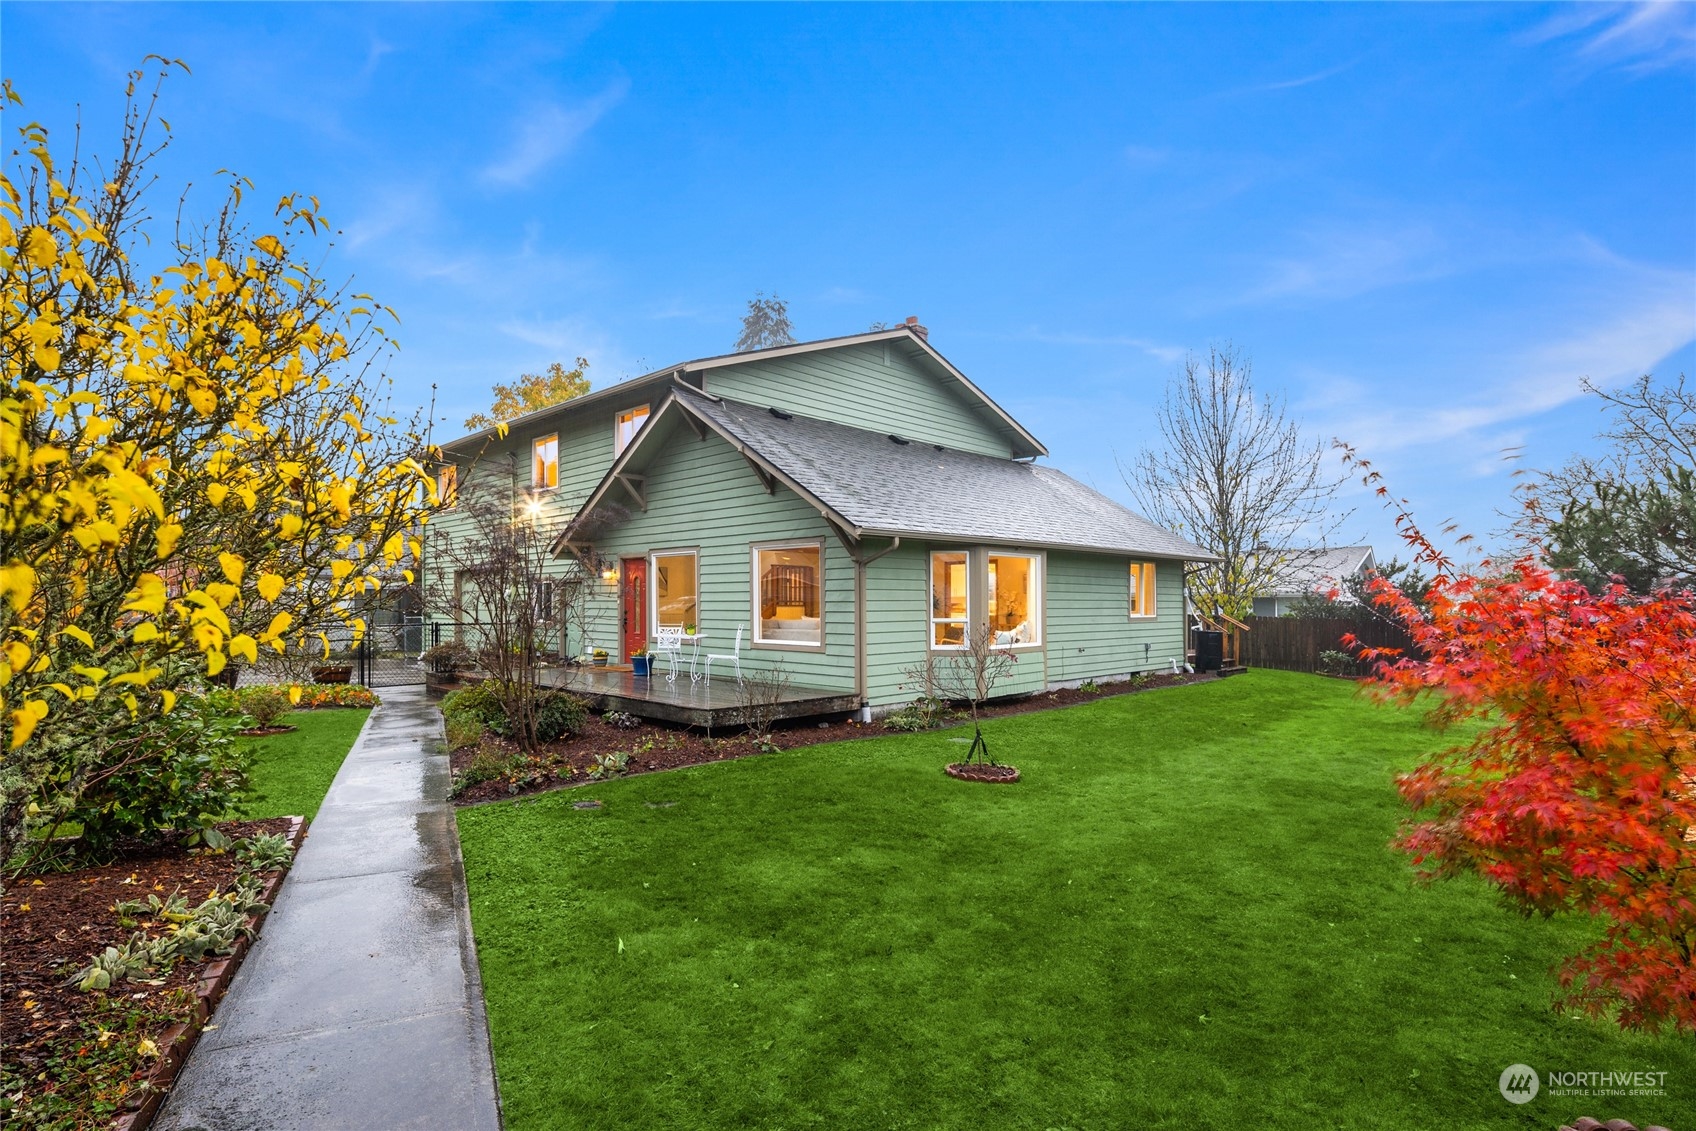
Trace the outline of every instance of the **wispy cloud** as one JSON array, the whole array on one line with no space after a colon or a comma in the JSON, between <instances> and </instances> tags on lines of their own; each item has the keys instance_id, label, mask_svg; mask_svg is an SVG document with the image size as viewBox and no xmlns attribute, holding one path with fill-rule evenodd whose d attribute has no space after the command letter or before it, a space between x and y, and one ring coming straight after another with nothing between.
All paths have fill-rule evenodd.
<instances>
[{"instance_id":1,"label":"wispy cloud","mask_svg":"<svg viewBox=\"0 0 1696 1131\"><path fill-rule=\"evenodd\" d=\"M1554 342L1526 347L1494 365L1483 363L1473 385L1490 392L1471 398L1456 398L1433 409L1399 403L1394 411L1360 408L1376 399L1363 394L1354 405L1339 404L1327 424L1337 434L1372 454L1427 446L1479 453L1523 443L1523 433L1511 426L1531 420L1583 396L1585 379L1603 387L1616 386L1653 370L1661 360L1696 340L1696 277L1684 272L1648 272L1633 302L1604 319Z\"/></svg>"},{"instance_id":2,"label":"wispy cloud","mask_svg":"<svg viewBox=\"0 0 1696 1131\"><path fill-rule=\"evenodd\" d=\"M1696 60L1696 5L1674 0L1648 0L1634 4L1573 4L1524 33L1522 41L1537 44L1561 40L1569 43L1576 61L1593 68L1617 67L1638 74Z\"/></svg>"},{"instance_id":3,"label":"wispy cloud","mask_svg":"<svg viewBox=\"0 0 1696 1131\"><path fill-rule=\"evenodd\" d=\"M1025 340L1054 345L1088 347L1125 348L1136 349L1151 357L1166 363L1173 363L1182 359L1188 350L1184 347L1135 336L1117 335L1098 335L1074 333L1054 333L1033 329L1015 337Z\"/></svg>"},{"instance_id":4,"label":"wispy cloud","mask_svg":"<svg viewBox=\"0 0 1696 1131\"><path fill-rule=\"evenodd\" d=\"M619 79L589 100L573 105L550 102L531 107L515 125L513 142L501 157L481 170L480 178L485 184L499 188L523 188L540 172L568 153L590 129L625 97L629 87L628 79Z\"/></svg>"},{"instance_id":5,"label":"wispy cloud","mask_svg":"<svg viewBox=\"0 0 1696 1131\"><path fill-rule=\"evenodd\" d=\"M1226 98L1296 89L1319 83L1347 71L1359 63L1360 59L1356 58L1296 77L1227 88L1202 97L1207 98Z\"/></svg>"},{"instance_id":6,"label":"wispy cloud","mask_svg":"<svg viewBox=\"0 0 1696 1131\"><path fill-rule=\"evenodd\" d=\"M1260 278L1228 305L1247 304L1298 298L1336 299L1350 297L1402 283L1440 278L1453 270L1446 241L1430 223L1388 224L1361 223L1324 226L1310 229L1300 235L1301 248L1298 254L1272 258L1263 269Z\"/></svg>"}]
</instances>

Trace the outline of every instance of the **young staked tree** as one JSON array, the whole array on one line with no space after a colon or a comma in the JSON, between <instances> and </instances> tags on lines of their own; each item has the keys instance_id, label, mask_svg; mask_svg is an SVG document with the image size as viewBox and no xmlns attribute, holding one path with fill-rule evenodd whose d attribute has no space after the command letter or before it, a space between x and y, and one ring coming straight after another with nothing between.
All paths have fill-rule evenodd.
<instances>
[{"instance_id":1,"label":"young staked tree","mask_svg":"<svg viewBox=\"0 0 1696 1131\"><path fill-rule=\"evenodd\" d=\"M774 293L769 299L760 291L748 304L748 310L743 319L741 332L734 346L736 353L791 344L795 341L788 313L788 303Z\"/></svg>"},{"instance_id":2,"label":"young staked tree","mask_svg":"<svg viewBox=\"0 0 1696 1131\"><path fill-rule=\"evenodd\" d=\"M247 183L235 179L209 225L160 231L147 210L148 162L166 145L152 114L158 95L136 98L137 71L116 153L99 168L82 158L57 162L46 129L31 122L0 181L0 711L7 754L0 764L0 861L10 857L36 813L43 822L75 807L88 782L113 776L105 761L128 749L134 780L146 778L145 758L173 752L129 739L174 710L180 696L236 658L326 645L301 630L328 617L362 630L352 605L419 554L416 530L432 483L417 458L423 439L383 414L374 357L386 337L382 307L330 287L313 273L311 239L327 228L314 199L285 196L265 230L250 230L239 215ZM22 105L7 83L5 100Z\"/></svg>"},{"instance_id":3,"label":"young staked tree","mask_svg":"<svg viewBox=\"0 0 1696 1131\"><path fill-rule=\"evenodd\" d=\"M1331 505L1344 476L1326 473L1324 446L1304 439L1298 423L1290 418L1281 399L1255 396L1248 359L1229 346L1210 349L1206 358L1187 357L1183 375L1170 383L1155 417L1163 444L1145 449L1120 473L1146 516L1158 524L1180 532L1222 560L1196 567L1189 576L1192 598L1202 613L1244 617L1250 612L1254 595L1276 588L1291 572L1293 548L1323 545L1348 516L1331 514Z\"/></svg>"},{"instance_id":4,"label":"young staked tree","mask_svg":"<svg viewBox=\"0 0 1696 1131\"><path fill-rule=\"evenodd\" d=\"M489 412L474 414L464 422L467 429L478 430L496 427L529 413L587 394L590 390L590 382L585 374L590 362L579 356L574 369L566 370L561 362L552 362L543 374L523 374L512 384L496 383L493 387L495 399Z\"/></svg>"},{"instance_id":5,"label":"young staked tree","mask_svg":"<svg viewBox=\"0 0 1696 1131\"><path fill-rule=\"evenodd\" d=\"M1603 402L1611 424L1601 435L1612 447L1600 459L1576 458L1560 469L1542 476L1537 491L1551 518L1542 534L1550 562L1593 590L1601 590L1616 576L1634 593L1647 594L1671 581L1696 577L1696 393L1681 374L1673 384L1659 386L1647 375L1616 393L1586 383L1586 388Z\"/></svg>"},{"instance_id":6,"label":"young staked tree","mask_svg":"<svg viewBox=\"0 0 1696 1131\"><path fill-rule=\"evenodd\" d=\"M1373 599L1401 622L1426 660L1362 648L1386 694L1462 737L1397 780L1411 814L1398 841L1427 881L1471 873L1494 885L1511 906L1526 913L1576 912L1599 921L1601 938L1561 965L1562 1005L1613 1019L1626 1028L1696 1030L1696 697L1696 598L1687 588L1638 597L1617 583L1595 592L1550 570L1535 552L1470 571L1459 568L1421 533L1402 501L1397 523L1418 564L1433 570L1428 614L1383 578L1374 583ZM1351 454L1367 485L1389 497L1377 472Z\"/></svg>"},{"instance_id":7,"label":"young staked tree","mask_svg":"<svg viewBox=\"0 0 1696 1131\"><path fill-rule=\"evenodd\" d=\"M974 738L964 762L994 762L981 729L981 707L991 696L997 684L1015 669L1017 657L1010 649L995 645L996 633L986 624L981 623L966 630L963 650L946 655L938 655L925 671L924 684L943 700L968 703L974 727Z\"/></svg>"},{"instance_id":8,"label":"young staked tree","mask_svg":"<svg viewBox=\"0 0 1696 1131\"><path fill-rule=\"evenodd\" d=\"M509 736L528 752L538 747L537 709L552 689L539 684L540 661L567 628L580 625L594 577L577 562L561 574L548 572L556 531L549 529L518 486L516 468L504 492L494 474L486 475L479 491L466 491L453 505L462 514L461 533L455 538L439 527L431 545L433 581L425 597L430 606L451 616L489 681L509 723Z\"/></svg>"}]
</instances>

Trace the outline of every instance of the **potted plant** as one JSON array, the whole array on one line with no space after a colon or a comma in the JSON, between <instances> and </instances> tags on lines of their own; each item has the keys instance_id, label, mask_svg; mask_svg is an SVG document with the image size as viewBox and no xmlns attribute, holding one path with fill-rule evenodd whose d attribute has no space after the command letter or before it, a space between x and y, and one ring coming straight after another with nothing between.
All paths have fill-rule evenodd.
<instances>
[{"instance_id":1,"label":"potted plant","mask_svg":"<svg viewBox=\"0 0 1696 1131\"><path fill-rule=\"evenodd\" d=\"M685 636L692 636L696 635L697 627L694 623L684 623L683 630Z\"/></svg>"},{"instance_id":2,"label":"potted plant","mask_svg":"<svg viewBox=\"0 0 1696 1131\"><path fill-rule=\"evenodd\" d=\"M650 673L650 655L646 649L639 649L629 654L633 670L633 674L638 677L647 677Z\"/></svg>"},{"instance_id":3,"label":"potted plant","mask_svg":"<svg viewBox=\"0 0 1696 1131\"><path fill-rule=\"evenodd\" d=\"M605 649L597 648L592 652L592 659L594 666L601 667L607 666L609 658L609 654Z\"/></svg>"}]
</instances>

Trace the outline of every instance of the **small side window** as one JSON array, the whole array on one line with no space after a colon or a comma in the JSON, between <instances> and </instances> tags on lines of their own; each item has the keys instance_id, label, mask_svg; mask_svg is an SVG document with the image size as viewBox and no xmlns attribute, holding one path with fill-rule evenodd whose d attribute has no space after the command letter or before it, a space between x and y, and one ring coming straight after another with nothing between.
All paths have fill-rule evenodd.
<instances>
[{"instance_id":1,"label":"small side window","mask_svg":"<svg viewBox=\"0 0 1696 1131\"><path fill-rule=\"evenodd\" d=\"M649 405L642 405L627 411L617 414L615 422L615 444L614 453L615 457L623 452L649 417Z\"/></svg>"},{"instance_id":2,"label":"small side window","mask_svg":"<svg viewBox=\"0 0 1696 1131\"><path fill-rule=\"evenodd\" d=\"M1129 566L1129 615L1134 618L1151 617L1156 616L1155 591L1156 565L1152 562L1131 562Z\"/></svg>"},{"instance_id":3,"label":"small side window","mask_svg":"<svg viewBox=\"0 0 1696 1131\"><path fill-rule=\"evenodd\" d=\"M558 486L558 438L556 433L533 440L532 451L532 488L552 488Z\"/></svg>"}]
</instances>

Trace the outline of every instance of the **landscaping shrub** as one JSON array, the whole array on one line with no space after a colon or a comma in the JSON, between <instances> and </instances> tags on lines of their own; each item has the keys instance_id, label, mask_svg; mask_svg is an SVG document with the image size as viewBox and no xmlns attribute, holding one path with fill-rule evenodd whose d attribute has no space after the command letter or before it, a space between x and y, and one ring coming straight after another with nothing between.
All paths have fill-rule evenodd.
<instances>
[{"instance_id":1,"label":"landscaping shrub","mask_svg":"<svg viewBox=\"0 0 1696 1131\"><path fill-rule=\"evenodd\" d=\"M1343 675L1348 674L1355 670L1356 664L1354 659L1349 653L1338 650L1321 651L1318 657L1319 669L1322 673L1332 675Z\"/></svg>"},{"instance_id":2,"label":"landscaping shrub","mask_svg":"<svg viewBox=\"0 0 1696 1131\"><path fill-rule=\"evenodd\" d=\"M242 713L252 718L257 728L270 728L278 725L280 720L293 709L288 691L282 687L256 686L238 690L235 694L236 703Z\"/></svg>"},{"instance_id":3,"label":"landscaping shrub","mask_svg":"<svg viewBox=\"0 0 1696 1131\"><path fill-rule=\"evenodd\" d=\"M448 641L430 648L422 654L421 659L430 671L440 674L451 674L476 668L476 660L470 648L459 641Z\"/></svg>"},{"instance_id":4,"label":"landscaping shrub","mask_svg":"<svg viewBox=\"0 0 1696 1131\"><path fill-rule=\"evenodd\" d=\"M458 715L474 719L490 732L505 737L509 731L508 720L501 699L499 686L493 680L485 680L449 694L442 700L441 709L446 717Z\"/></svg>"},{"instance_id":5,"label":"landscaping shrub","mask_svg":"<svg viewBox=\"0 0 1696 1131\"><path fill-rule=\"evenodd\" d=\"M297 706L303 709L311 709L337 707L356 708L375 708L380 701L373 692L362 686L347 684L314 684L301 685L301 696Z\"/></svg>"},{"instance_id":6,"label":"landscaping shrub","mask_svg":"<svg viewBox=\"0 0 1696 1131\"><path fill-rule=\"evenodd\" d=\"M189 697L180 701L171 713L146 717L110 741L111 748L100 769L87 777L78 793L68 794L58 808L50 791L44 792L49 820L56 824L68 822L82 825L81 854L104 856L121 836L156 836L167 829L187 832L187 843L223 848L228 840L212 826L232 817L245 792L251 756L248 745L234 739L232 721L219 716L203 698Z\"/></svg>"},{"instance_id":7,"label":"landscaping shrub","mask_svg":"<svg viewBox=\"0 0 1696 1131\"><path fill-rule=\"evenodd\" d=\"M938 728L954 717L943 700L932 697L919 697L883 718L883 724L886 729L902 732L918 732Z\"/></svg>"},{"instance_id":8,"label":"landscaping shrub","mask_svg":"<svg viewBox=\"0 0 1696 1131\"><path fill-rule=\"evenodd\" d=\"M485 732L485 727L479 719L467 713L453 713L444 715L446 740L451 751L476 745Z\"/></svg>"},{"instance_id":9,"label":"landscaping shrub","mask_svg":"<svg viewBox=\"0 0 1696 1131\"><path fill-rule=\"evenodd\" d=\"M545 695L538 699L536 709L536 724L537 740L544 743L561 740L581 731L588 717L588 707L583 699L565 692L558 692Z\"/></svg>"}]
</instances>

